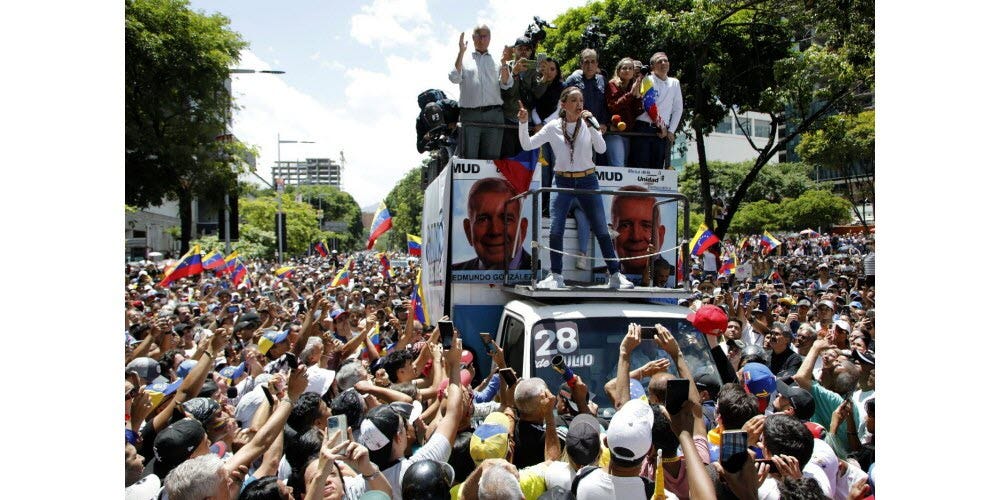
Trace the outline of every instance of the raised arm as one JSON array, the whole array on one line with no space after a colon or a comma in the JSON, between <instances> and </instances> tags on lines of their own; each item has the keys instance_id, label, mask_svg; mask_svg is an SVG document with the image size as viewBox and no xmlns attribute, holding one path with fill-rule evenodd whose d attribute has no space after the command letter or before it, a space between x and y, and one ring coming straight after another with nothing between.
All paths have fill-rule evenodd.
<instances>
[{"instance_id":1,"label":"raised arm","mask_svg":"<svg viewBox=\"0 0 1000 500\"><path fill-rule=\"evenodd\" d=\"M301 396L308 384L308 378L305 373L305 365L300 365L297 369L290 373L287 386L287 395L278 402L273 412L264 425L260 428L251 441L239 449L225 465L228 472L236 471L241 465L247 467L265 452L271 444L283 430L295 401Z\"/></svg>"},{"instance_id":2,"label":"raised arm","mask_svg":"<svg viewBox=\"0 0 1000 500\"><path fill-rule=\"evenodd\" d=\"M807 391L811 391L813 381L812 370L815 365L817 359L823 351L830 347L829 341L824 337L818 337L800 366L799 369L793 377L798 386Z\"/></svg>"},{"instance_id":3,"label":"raised arm","mask_svg":"<svg viewBox=\"0 0 1000 500\"><path fill-rule=\"evenodd\" d=\"M640 333L642 329L637 323L630 323L626 334L623 338L620 345L615 392L614 396L616 409L620 408L625 402L629 400L629 378L630 356L632 351L641 341Z\"/></svg>"}]
</instances>

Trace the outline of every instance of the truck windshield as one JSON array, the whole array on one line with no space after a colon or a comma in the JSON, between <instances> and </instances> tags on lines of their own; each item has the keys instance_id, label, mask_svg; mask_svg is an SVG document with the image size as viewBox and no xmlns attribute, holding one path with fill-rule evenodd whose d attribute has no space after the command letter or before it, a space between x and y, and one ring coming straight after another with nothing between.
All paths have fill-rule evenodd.
<instances>
[{"instance_id":1,"label":"truck windshield","mask_svg":"<svg viewBox=\"0 0 1000 500\"><path fill-rule=\"evenodd\" d=\"M648 327L659 322L668 328L678 342L687 363L694 374L704 371L719 377L711 357L707 341L686 319L668 319L660 318L646 320L622 317L605 317L568 320L542 320L533 326L531 336L531 376L541 377L555 395L563 381L562 375L551 367L552 358L561 354L567 366L586 382L594 402L602 409L613 406L604 391L604 385L616 377L619 347L631 321ZM653 360L669 357L653 340L644 340L632 352L630 370L634 370ZM671 362L669 372L677 376L676 366ZM648 378L642 381L644 389L648 384Z\"/></svg>"}]
</instances>

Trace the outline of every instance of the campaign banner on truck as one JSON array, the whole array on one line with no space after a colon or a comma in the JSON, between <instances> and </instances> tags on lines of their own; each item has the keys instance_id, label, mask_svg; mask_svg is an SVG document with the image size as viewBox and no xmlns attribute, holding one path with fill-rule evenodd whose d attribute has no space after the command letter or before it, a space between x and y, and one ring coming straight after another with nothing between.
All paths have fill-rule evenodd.
<instances>
[{"instance_id":1,"label":"campaign banner on truck","mask_svg":"<svg viewBox=\"0 0 1000 500\"><path fill-rule=\"evenodd\" d=\"M664 193L677 193L677 171L671 170L611 167L596 167L600 189L648 193L650 195L603 195L603 201L605 214L617 257L625 259L621 261L622 273L636 285L641 284L643 271L652 261L651 286L675 287L678 238L677 229L677 213L680 208L677 202L656 204L668 198L655 196ZM598 283L607 283L607 268L596 238L592 238L588 255L594 257L593 282Z\"/></svg>"},{"instance_id":2,"label":"campaign banner on truck","mask_svg":"<svg viewBox=\"0 0 1000 500\"><path fill-rule=\"evenodd\" d=\"M421 232L423 241L420 260L422 270L421 279L423 286L423 305L429 324L436 324L437 320L446 313L444 311L446 274L449 266L448 249L449 218L445 208L449 206L451 177L448 172L444 172L431 182L425 190Z\"/></svg>"},{"instance_id":3,"label":"campaign banner on truck","mask_svg":"<svg viewBox=\"0 0 1000 500\"><path fill-rule=\"evenodd\" d=\"M451 241L451 280L452 284L473 283L504 283L504 263L510 258L510 279L512 283L526 283L531 281L531 257L530 246L533 218L531 214L532 201L530 196L505 205L507 201L520 192L501 172L492 160L470 160L454 158L451 164L452 192L450 227ZM536 168L531 178L530 189L540 186L540 169Z\"/></svg>"}]
</instances>

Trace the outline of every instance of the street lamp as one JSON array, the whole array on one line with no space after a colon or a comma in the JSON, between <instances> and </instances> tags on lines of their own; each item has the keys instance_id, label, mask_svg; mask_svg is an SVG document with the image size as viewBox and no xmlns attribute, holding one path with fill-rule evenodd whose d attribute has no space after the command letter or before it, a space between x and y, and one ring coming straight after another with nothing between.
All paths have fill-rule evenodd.
<instances>
[{"instance_id":1,"label":"street lamp","mask_svg":"<svg viewBox=\"0 0 1000 500\"><path fill-rule=\"evenodd\" d=\"M225 253L228 255L231 251L230 205L229 192L228 189L224 195L224 221L225 243ZM238 68L228 68L228 74L252 74L256 73L269 74L285 74L284 70L261 70ZM230 80L228 77L226 83L226 89L231 96ZM227 125L231 120L231 116L227 109ZM231 134L223 134L231 141L233 138Z\"/></svg>"},{"instance_id":2,"label":"street lamp","mask_svg":"<svg viewBox=\"0 0 1000 500\"><path fill-rule=\"evenodd\" d=\"M276 222L278 250L278 259L280 265L283 261L283 244L281 236L282 234L282 193L284 189L284 180L272 174L275 182L277 197L277 212ZM311 141L295 140L282 140L279 132L278 137L276 168L280 174L280 150L281 144L286 143L314 144L315 142Z\"/></svg>"}]
</instances>

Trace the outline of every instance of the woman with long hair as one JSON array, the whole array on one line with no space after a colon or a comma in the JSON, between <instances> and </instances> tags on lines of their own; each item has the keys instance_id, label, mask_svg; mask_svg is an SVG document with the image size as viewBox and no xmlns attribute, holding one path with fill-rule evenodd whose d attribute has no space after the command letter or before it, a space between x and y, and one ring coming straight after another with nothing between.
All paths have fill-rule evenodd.
<instances>
[{"instance_id":1,"label":"woman with long hair","mask_svg":"<svg viewBox=\"0 0 1000 500\"><path fill-rule=\"evenodd\" d=\"M555 153L556 161L554 169L556 187L589 190L600 190L592 153L605 153L606 146L603 136L597 128L587 125L592 113L584 109L582 92L576 87L567 87L560 93L559 119L548 122L536 135L528 137L528 111L521 106L519 113L519 139L523 150L536 149L543 144L549 144ZM578 200L585 213L591 228L595 232L609 272L609 288L631 288L635 286L620 273L620 267L608 229L602 195L566 193L559 192L553 204L550 238L550 257L551 267L549 275L535 286L539 288L565 288L562 272L562 256L565 222L572 200Z\"/></svg>"},{"instance_id":2,"label":"woman with long hair","mask_svg":"<svg viewBox=\"0 0 1000 500\"><path fill-rule=\"evenodd\" d=\"M638 76L639 62L627 57L620 59L615 68L615 73L608 83L608 87L605 94L607 107L611 116L617 115L625 125L623 131L631 131L635 123L636 117L642 113L642 105L640 99L635 95L634 88L642 82ZM609 165L619 167L623 167L629 152L630 141L628 136L609 134L605 139L607 146L607 154ZM617 130L612 122L609 126L611 130Z\"/></svg>"}]
</instances>

